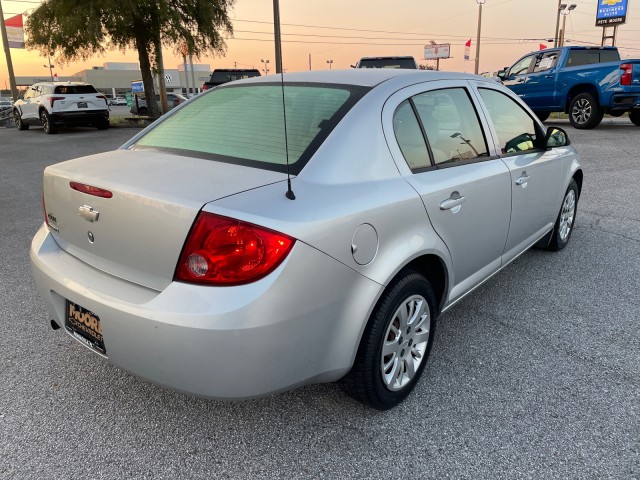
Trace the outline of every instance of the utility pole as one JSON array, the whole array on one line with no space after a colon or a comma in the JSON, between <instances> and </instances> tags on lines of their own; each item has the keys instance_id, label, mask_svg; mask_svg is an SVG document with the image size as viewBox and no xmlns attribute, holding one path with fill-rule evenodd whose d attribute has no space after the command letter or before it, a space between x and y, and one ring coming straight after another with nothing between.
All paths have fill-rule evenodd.
<instances>
[{"instance_id":1,"label":"utility pole","mask_svg":"<svg viewBox=\"0 0 640 480\"><path fill-rule=\"evenodd\" d=\"M274 18L274 27L275 47L275 51L276 73L282 73L282 59L281 40L280 23L279 4L279 0L273 0Z\"/></svg>"},{"instance_id":2,"label":"utility pole","mask_svg":"<svg viewBox=\"0 0 640 480\"><path fill-rule=\"evenodd\" d=\"M477 39L476 51L475 68L475 74L477 75L479 72L480 46L481 40L481 32L482 10L483 5L487 0L476 0L479 6L478 22Z\"/></svg>"},{"instance_id":3,"label":"utility pole","mask_svg":"<svg viewBox=\"0 0 640 480\"><path fill-rule=\"evenodd\" d=\"M1 0L0 2L0 27L3 44L5 52L10 85L11 89L12 97L14 102L18 99L18 94L10 51L7 34L2 7Z\"/></svg>"},{"instance_id":4,"label":"utility pole","mask_svg":"<svg viewBox=\"0 0 640 480\"><path fill-rule=\"evenodd\" d=\"M562 0L558 0L557 17L557 18L554 41L554 48L558 47L559 37L559 30L561 11L564 7L563 8Z\"/></svg>"}]
</instances>

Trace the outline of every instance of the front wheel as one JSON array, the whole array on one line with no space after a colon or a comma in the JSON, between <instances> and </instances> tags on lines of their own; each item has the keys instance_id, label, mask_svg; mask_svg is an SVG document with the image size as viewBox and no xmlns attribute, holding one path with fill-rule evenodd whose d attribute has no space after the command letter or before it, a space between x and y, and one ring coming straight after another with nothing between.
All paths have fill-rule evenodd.
<instances>
[{"instance_id":1,"label":"front wheel","mask_svg":"<svg viewBox=\"0 0 640 480\"><path fill-rule=\"evenodd\" d=\"M629 117L632 123L637 126L640 126L640 110L635 110L629 112Z\"/></svg>"},{"instance_id":2,"label":"front wheel","mask_svg":"<svg viewBox=\"0 0 640 480\"><path fill-rule=\"evenodd\" d=\"M572 126L577 129L592 129L599 125L604 115L604 111L600 106L596 98L591 93L582 93L572 99L569 110L569 119Z\"/></svg>"},{"instance_id":3,"label":"front wheel","mask_svg":"<svg viewBox=\"0 0 640 480\"><path fill-rule=\"evenodd\" d=\"M568 187L563 200L562 206L556 221L549 244L547 248L552 251L557 251L561 250L568 244L573 228L577 211L578 195L578 188L576 182L572 179Z\"/></svg>"},{"instance_id":4,"label":"front wheel","mask_svg":"<svg viewBox=\"0 0 640 480\"><path fill-rule=\"evenodd\" d=\"M51 121L50 116L46 110L42 110L40 114L40 119L45 133L48 134L54 134L57 132L57 128L55 126Z\"/></svg>"},{"instance_id":5,"label":"front wheel","mask_svg":"<svg viewBox=\"0 0 640 480\"><path fill-rule=\"evenodd\" d=\"M380 299L373 312L366 327L351 371L340 382L342 389L350 396L363 403L379 410L387 410L397 405L409 395L423 372L431 349L435 328L436 302L432 287L424 276L414 271L407 271L390 285Z\"/></svg>"},{"instance_id":6,"label":"front wheel","mask_svg":"<svg viewBox=\"0 0 640 480\"><path fill-rule=\"evenodd\" d=\"M18 110L14 110L14 120L15 124L19 131L20 130L28 130L29 128L29 124L24 123Z\"/></svg>"}]
</instances>

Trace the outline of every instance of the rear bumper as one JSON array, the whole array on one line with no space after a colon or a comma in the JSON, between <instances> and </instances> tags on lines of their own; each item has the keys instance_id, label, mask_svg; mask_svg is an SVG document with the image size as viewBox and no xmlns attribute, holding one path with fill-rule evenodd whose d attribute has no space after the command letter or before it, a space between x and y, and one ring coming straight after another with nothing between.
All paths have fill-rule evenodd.
<instances>
[{"instance_id":1,"label":"rear bumper","mask_svg":"<svg viewBox=\"0 0 640 480\"><path fill-rule=\"evenodd\" d=\"M640 93L627 93L623 94L617 94L612 96L610 106L610 110L615 111L629 111L633 109L640 109Z\"/></svg>"},{"instance_id":2,"label":"rear bumper","mask_svg":"<svg viewBox=\"0 0 640 480\"><path fill-rule=\"evenodd\" d=\"M181 391L220 399L245 399L290 389L304 384L337 380L350 369L364 325L383 287L302 242L297 242L289 256L278 269L264 279L249 285L221 288L195 286L174 282L161 292L145 288L100 272L61 250L44 224L33 240L30 254L34 279L40 294L52 318L64 328L66 298L100 316L108 361L130 372L156 383Z\"/></svg>"},{"instance_id":3,"label":"rear bumper","mask_svg":"<svg viewBox=\"0 0 640 480\"><path fill-rule=\"evenodd\" d=\"M76 126L87 125L91 125L104 122L109 120L109 110L92 110L90 111L80 111L74 112L54 113L50 114L50 121L56 125Z\"/></svg>"}]
</instances>

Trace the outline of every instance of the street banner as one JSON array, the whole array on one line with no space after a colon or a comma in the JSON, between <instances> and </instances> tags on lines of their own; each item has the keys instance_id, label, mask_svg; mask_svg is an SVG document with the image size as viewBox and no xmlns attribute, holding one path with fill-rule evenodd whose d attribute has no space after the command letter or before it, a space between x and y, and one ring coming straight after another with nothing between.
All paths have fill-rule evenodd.
<instances>
[{"instance_id":1,"label":"street banner","mask_svg":"<svg viewBox=\"0 0 640 480\"><path fill-rule=\"evenodd\" d=\"M24 35L23 22L22 15L20 14L5 20L6 32L7 30L8 44L9 48L23 49L25 48Z\"/></svg>"},{"instance_id":2,"label":"street banner","mask_svg":"<svg viewBox=\"0 0 640 480\"><path fill-rule=\"evenodd\" d=\"M600 26L604 27L612 25L617 25L624 24L626 21L628 6L628 0L598 0L596 18L596 26Z\"/></svg>"},{"instance_id":3,"label":"street banner","mask_svg":"<svg viewBox=\"0 0 640 480\"><path fill-rule=\"evenodd\" d=\"M465 44L464 56L464 60L468 61L469 59L470 61L470 53L471 43L471 39L469 39Z\"/></svg>"}]
</instances>

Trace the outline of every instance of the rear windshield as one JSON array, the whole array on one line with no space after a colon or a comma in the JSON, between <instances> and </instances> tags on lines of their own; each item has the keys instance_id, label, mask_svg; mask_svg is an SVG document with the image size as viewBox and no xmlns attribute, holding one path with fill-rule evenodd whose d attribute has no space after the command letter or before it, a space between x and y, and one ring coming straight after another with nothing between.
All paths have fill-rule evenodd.
<instances>
[{"instance_id":1,"label":"rear windshield","mask_svg":"<svg viewBox=\"0 0 640 480\"><path fill-rule=\"evenodd\" d=\"M378 59L361 59L358 65L358 68L381 68L404 69L415 69L417 68L415 60L412 58L382 58Z\"/></svg>"},{"instance_id":2,"label":"rear windshield","mask_svg":"<svg viewBox=\"0 0 640 480\"><path fill-rule=\"evenodd\" d=\"M259 76L260 76L259 70L246 70L244 71L240 70L232 71L218 70L214 70L213 74L212 74L210 79L210 83L221 84L237 80Z\"/></svg>"},{"instance_id":3,"label":"rear windshield","mask_svg":"<svg viewBox=\"0 0 640 480\"><path fill-rule=\"evenodd\" d=\"M56 86L54 92L56 94L93 94L98 93L96 89L91 85L71 85L67 86Z\"/></svg>"},{"instance_id":4,"label":"rear windshield","mask_svg":"<svg viewBox=\"0 0 640 480\"><path fill-rule=\"evenodd\" d=\"M275 83L219 87L197 97L153 128L133 145L135 149L152 148L175 153L278 171L286 172L286 155L282 85ZM297 174L345 114L369 89L365 87L321 84L284 84L289 162L291 173Z\"/></svg>"}]
</instances>

